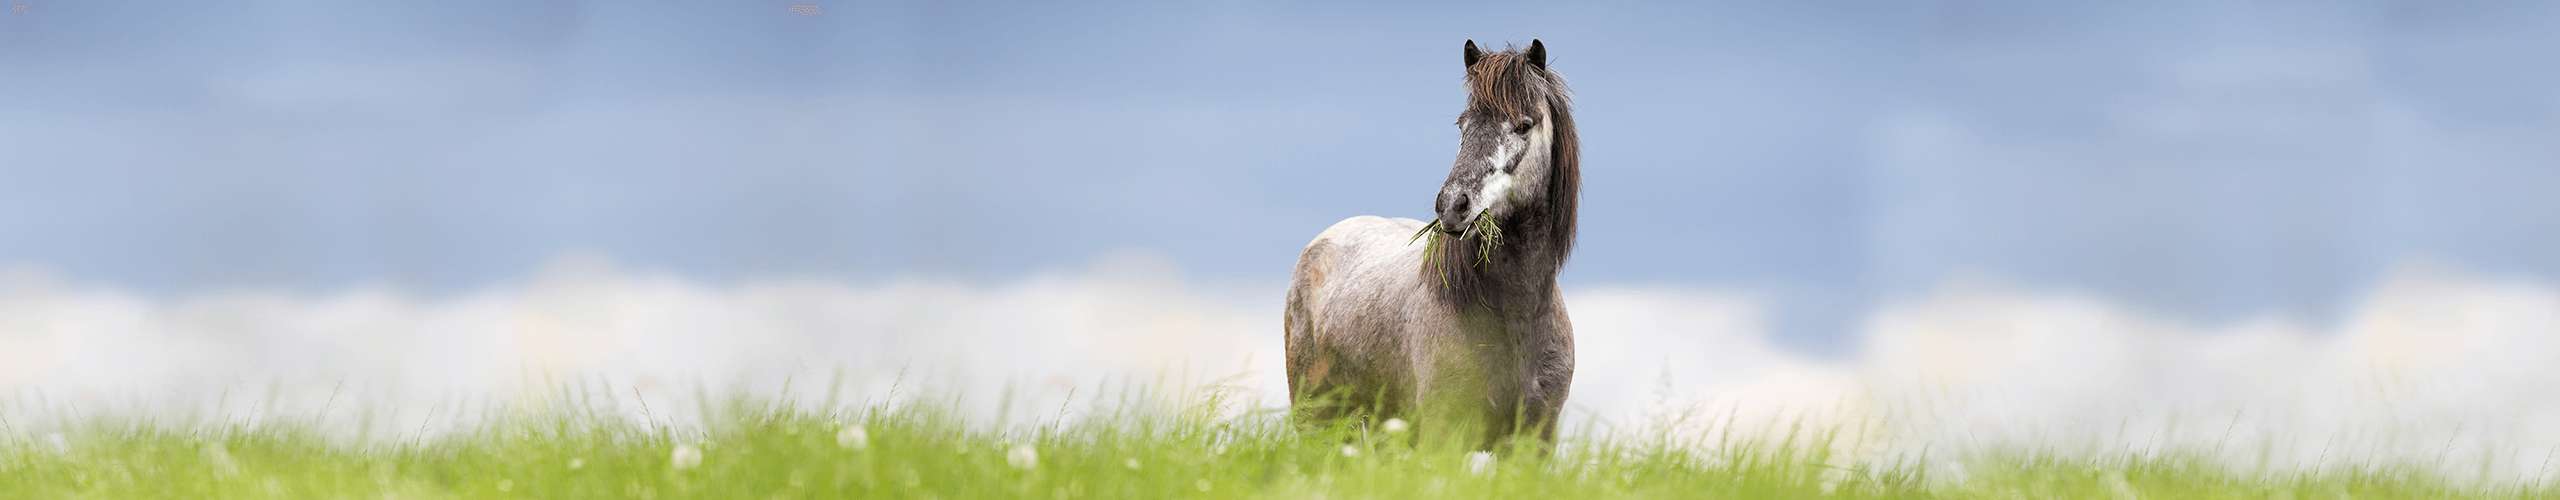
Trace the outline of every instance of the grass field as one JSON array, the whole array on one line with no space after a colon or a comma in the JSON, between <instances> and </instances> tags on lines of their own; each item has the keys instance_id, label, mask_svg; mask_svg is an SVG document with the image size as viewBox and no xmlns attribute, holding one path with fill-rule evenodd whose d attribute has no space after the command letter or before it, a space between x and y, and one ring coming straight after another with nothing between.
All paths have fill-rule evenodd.
<instances>
[{"instance_id":1,"label":"grass field","mask_svg":"<svg viewBox=\"0 0 2560 500\"><path fill-rule=\"evenodd\" d=\"M1134 411L1039 425L970 425L933 405L904 405L829 412L739 400L702 409L703 424L686 430L590 414L519 415L459 433L412 440L351 440L290 422L227 426L103 418L77 419L61 430L31 434L13 429L0 438L0 498L1614 498L2448 498L2560 498L2560 487L2466 483L2433 476L2415 467L2376 467L2332 472L2236 474L2202 460L2159 455L2118 458L2058 458L2027 450L1961 459L1945 471L1913 463L1863 463L1833 455L1843 433L1799 428L1766 436L1722 436L1729 446L1575 433L1553 457L1529 453L1479 454L1453 449L1417 449L1383 425L1299 431L1266 413L1233 416L1210 401L1186 410Z\"/></svg>"}]
</instances>

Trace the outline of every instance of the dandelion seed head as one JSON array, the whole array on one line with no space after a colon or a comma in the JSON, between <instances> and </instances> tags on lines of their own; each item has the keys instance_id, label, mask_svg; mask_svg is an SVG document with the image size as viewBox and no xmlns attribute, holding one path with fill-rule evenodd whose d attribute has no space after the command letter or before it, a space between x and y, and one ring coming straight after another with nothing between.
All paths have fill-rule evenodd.
<instances>
[{"instance_id":1,"label":"dandelion seed head","mask_svg":"<svg viewBox=\"0 0 2560 500\"><path fill-rule=\"evenodd\" d=\"M1015 468L1026 470L1034 469L1037 465L1037 452L1031 445L1017 445L1008 452L1006 458L1008 464Z\"/></svg>"},{"instance_id":2,"label":"dandelion seed head","mask_svg":"<svg viewBox=\"0 0 2560 500\"><path fill-rule=\"evenodd\" d=\"M670 463L673 468L680 470L690 469L701 465L703 458L702 451L694 445L686 444L679 444L671 451Z\"/></svg>"},{"instance_id":3,"label":"dandelion seed head","mask_svg":"<svg viewBox=\"0 0 2560 500\"><path fill-rule=\"evenodd\" d=\"M836 436L836 441L841 447L849 449L860 450L867 448L868 442L867 430L859 424L846 425Z\"/></svg>"},{"instance_id":4,"label":"dandelion seed head","mask_svg":"<svg viewBox=\"0 0 2560 500\"><path fill-rule=\"evenodd\" d=\"M1470 474L1479 475L1485 475L1490 473L1495 463L1495 458L1490 452L1479 451L1468 454L1466 461L1466 469Z\"/></svg>"}]
</instances>

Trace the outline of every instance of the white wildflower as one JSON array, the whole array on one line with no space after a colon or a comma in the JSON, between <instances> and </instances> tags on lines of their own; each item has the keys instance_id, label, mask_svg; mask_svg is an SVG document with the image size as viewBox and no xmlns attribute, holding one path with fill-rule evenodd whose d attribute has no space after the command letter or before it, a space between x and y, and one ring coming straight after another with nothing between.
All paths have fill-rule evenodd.
<instances>
[{"instance_id":1,"label":"white wildflower","mask_svg":"<svg viewBox=\"0 0 2560 500\"><path fill-rule=\"evenodd\" d=\"M583 468L586 462L581 458L573 458L568 461L567 466L570 470L578 470Z\"/></svg>"},{"instance_id":2,"label":"white wildflower","mask_svg":"<svg viewBox=\"0 0 2560 500\"><path fill-rule=\"evenodd\" d=\"M1141 469L1141 464L1136 458L1129 458L1124 461L1124 466L1128 469L1133 471Z\"/></svg>"},{"instance_id":3,"label":"white wildflower","mask_svg":"<svg viewBox=\"0 0 2560 500\"><path fill-rule=\"evenodd\" d=\"M1357 447L1353 445L1344 445L1341 449L1342 456L1355 458L1361 456L1361 450Z\"/></svg>"},{"instance_id":4,"label":"white wildflower","mask_svg":"<svg viewBox=\"0 0 2560 500\"><path fill-rule=\"evenodd\" d=\"M836 441L841 447L849 449L860 450L867 448L869 439L866 429L859 424L846 425L836 436Z\"/></svg>"},{"instance_id":5,"label":"white wildflower","mask_svg":"<svg viewBox=\"0 0 2560 500\"><path fill-rule=\"evenodd\" d=\"M1489 452L1477 451L1469 454L1466 461L1466 469L1470 474L1481 475L1490 474L1496 458Z\"/></svg>"},{"instance_id":6,"label":"white wildflower","mask_svg":"<svg viewBox=\"0 0 2560 500\"><path fill-rule=\"evenodd\" d=\"M1390 418L1383 422L1382 426L1382 430L1389 434L1399 434L1404 432L1409 428L1409 424L1405 421L1399 418Z\"/></svg>"},{"instance_id":7,"label":"white wildflower","mask_svg":"<svg viewBox=\"0 0 2560 500\"><path fill-rule=\"evenodd\" d=\"M1006 459L1008 464L1018 469L1030 470L1037 466L1037 452L1031 445L1017 445L1008 452Z\"/></svg>"},{"instance_id":8,"label":"white wildflower","mask_svg":"<svg viewBox=\"0 0 2560 500\"><path fill-rule=\"evenodd\" d=\"M680 444L675 447L671 454L671 465L676 469L680 470L693 468L699 466L704 459L701 450L693 445L685 444Z\"/></svg>"}]
</instances>

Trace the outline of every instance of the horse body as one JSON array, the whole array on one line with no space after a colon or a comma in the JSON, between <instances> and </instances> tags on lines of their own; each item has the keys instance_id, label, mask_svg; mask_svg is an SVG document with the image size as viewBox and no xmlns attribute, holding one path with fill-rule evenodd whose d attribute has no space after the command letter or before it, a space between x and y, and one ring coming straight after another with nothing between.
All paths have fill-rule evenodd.
<instances>
[{"instance_id":1,"label":"horse body","mask_svg":"<svg viewBox=\"0 0 2560 500\"><path fill-rule=\"evenodd\" d=\"M1481 53L1471 41L1466 45L1471 106L1459 121L1463 137L1458 161L1435 203L1436 221L1359 216L1332 225L1307 245L1296 266L1283 319L1290 390L1304 418L1328 419L1359 414L1409 417L1428 430L1438 426L1483 448L1514 434L1531 434L1549 442L1570 385L1573 366L1571 326L1554 280L1571 248L1578 183L1578 144L1561 80L1545 68L1543 43L1535 42L1525 51Z\"/></svg>"}]
</instances>

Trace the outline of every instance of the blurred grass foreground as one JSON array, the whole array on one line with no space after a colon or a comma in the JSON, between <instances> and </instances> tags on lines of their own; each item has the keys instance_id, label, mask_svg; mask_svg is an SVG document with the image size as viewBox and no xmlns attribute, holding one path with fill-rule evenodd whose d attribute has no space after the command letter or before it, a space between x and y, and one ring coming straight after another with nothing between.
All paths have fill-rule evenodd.
<instances>
[{"instance_id":1,"label":"blurred grass foreground","mask_svg":"<svg viewBox=\"0 0 2560 500\"><path fill-rule=\"evenodd\" d=\"M1412 446L1410 424L1395 420L1306 429L1288 423L1279 409L1248 407L1215 392L1102 401L1080 418L990 425L961 416L948 400L840 406L733 397L635 420L594 410L589 401L559 401L507 409L468 428L442 434L348 439L308 422L280 419L225 423L146 417L69 417L51 426L0 423L0 498L1617 498L2341 498L2560 498L2552 484L2453 479L2420 464L2372 464L2313 470L2239 470L2178 450L2109 456L2059 453L2062 448L1997 450L1960 457L1875 457L1862 454L1860 430L1780 423L1755 434L1693 435L1666 429L1569 430L1553 455L1522 450L1489 453ZM661 421L676 412L695 412L684 426Z\"/></svg>"}]
</instances>

